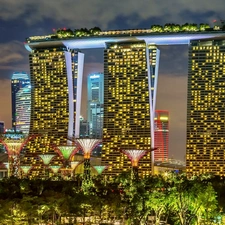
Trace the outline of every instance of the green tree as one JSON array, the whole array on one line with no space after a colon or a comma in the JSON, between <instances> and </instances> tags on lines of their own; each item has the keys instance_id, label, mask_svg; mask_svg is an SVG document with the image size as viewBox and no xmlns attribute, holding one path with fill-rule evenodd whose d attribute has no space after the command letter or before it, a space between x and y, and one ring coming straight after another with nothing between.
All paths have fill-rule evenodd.
<instances>
[{"instance_id":1,"label":"green tree","mask_svg":"<svg viewBox=\"0 0 225 225\"><path fill-rule=\"evenodd\" d=\"M189 29L189 31L198 31L199 29L198 30L198 25L196 24L190 24Z\"/></svg>"},{"instance_id":2,"label":"green tree","mask_svg":"<svg viewBox=\"0 0 225 225\"><path fill-rule=\"evenodd\" d=\"M98 35L101 31L102 30L98 27L94 27L89 30L90 35Z\"/></svg>"},{"instance_id":3,"label":"green tree","mask_svg":"<svg viewBox=\"0 0 225 225\"><path fill-rule=\"evenodd\" d=\"M124 204L125 208L124 209L125 214L127 218L131 223L135 225L136 224L145 223L152 209L149 203L149 191L151 190L151 186L149 186L149 183L153 184L148 180L154 181L151 177L146 179L137 180L133 180L130 175L126 178L121 179L121 182L119 187L121 192L121 200Z\"/></svg>"},{"instance_id":4,"label":"green tree","mask_svg":"<svg viewBox=\"0 0 225 225\"><path fill-rule=\"evenodd\" d=\"M152 181L151 182L151 189L150 187L148 194L147 204L150 210L148 211L153 211L154 220L154 224L158 225L163 221L167 221L167 219L169 211L170 202L171 202L169 190L166 180L161 176L154 176Z\"/></svg>"},{"instance_id":5,"label":"green tree","mask_svg":"<svg viewBox=\"0 0 225 225\"><path fill-rule=\"evenodd\" d=\"M189 31L190 29L190 24L186 23L181 26L181 31Z\"/></svg>"},{"instance_id":6,"label":"green tree","mask_svg":"<svg viewBox=\"0 0 225 225\"><path fill-rule=\"evenodd\" d=\"M169 23L168 23L164 25L164 32L172 32L173 31L172 27L173 25Z\"/></svg>"},{"instance_id":7,"label":"green tree","mask_svg":"<svg viewBox=\"0 0 225 225\"><path fill-rule=\"evenodd\" d=\"M182 225L189 225L195 222L199 222L201 218L205 217L207 220L212 218L217 208L216 194L212 187L207 178L195 177L191 179L188 179L185 174L170 174L171 184L171 205L174 212L177 218L178 223ZM206 210L208 206L209 211ZM212 214L209 213L212 212Z\"/></svg>"},{"instance_id":8,"label":"green tree","mask_svg":"<svg viewBox=\"0 0 225 225\"><path fill-rule=\"evenodd\" d=\"M199 30L201 31L205 31L207 29L211 27L207 24L203 24L202 22L199 26Z\"/></svg>"},{"instance_id":9,"label":"green tree","mask_svg":"<svg viewBox=\"0 0 225 225\"><path fill-rule=\"evenodd\" d=\"M182 29L181 28L179 24L173 24L172 27L172 31L174 32L178 32Z\"/></svg>"},{"instance_id":10,"label":"green tree","mask_svg":"<svg viewBox=\"0 0 225 225\"><path fill-rule=\"evenodd\" d=\"M152 25L151 27L151 31L154 32L163 32L163 27L159 25Z\"/></svg>"},{"instance_id":11,"label":"green tree","mask_svg":"<svg viewBox=\"0 0 225 225\"><path fill-rule=\"evenodd\" d=\"M216 193L211 183L207 183L205 186L203 183L201 183L199 189L201 189L198 194L197 198L193 204L195 206L192 206L196 208L199 210L196 210L197 221L199 224L204 221L204 223L209 224L216 219L219 215L218 205Z\"/></svg>"}]
</instances>

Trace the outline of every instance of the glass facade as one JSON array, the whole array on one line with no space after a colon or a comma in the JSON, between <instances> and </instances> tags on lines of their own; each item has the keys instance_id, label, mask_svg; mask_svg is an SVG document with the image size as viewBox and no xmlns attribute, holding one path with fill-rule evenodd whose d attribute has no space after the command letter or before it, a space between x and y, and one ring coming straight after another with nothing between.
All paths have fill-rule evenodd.
<instances>
[{"instance_id":1,"label":"glass facade","mask_svg":"<svg viewBox=\"0 0 225 225\"><path fill-rule=\"evenodd\" d=\"M30 111L31 103L31 88L30 84L19 90L16 95L16 123L15 123L17 132L18 131L21 131L26 134L30 133L29 132L30 126L30 115L31 109Z\"/></svg>"},{"instance_id":2,"label":"glass facade","mask_svg":"<svg viewBox=\"0 0 225 225\"><path fill-rule=\"evenodd\" d=\"M28 142L26 149L26 153L23 162L26 165L33 165L32 174L34 176L39 175L43 172L41 160L36 156L39 154L44 154L49 153L54 154L53 146L66 145L67 143L67 136L73 136L76 131L75 131L77 118L80 126L78 115L80 116L80 99L74 97L81 96L81 86L75 85L82 81L82 73L78 73L78 67L83 67L83 54L63 47L36 49L31 52L30 57L31 87L31 114L30 135L36 135L36 138ZM53 165L61 163L61 161L56 157L53 161ZM79 58L81 65L77 62ZM81 79L77 77L81 75Z\"/></svg>"},{"instance_id":3,"label":"glass facade","mask_svg":"<svg viewBox=\"0 0 225 225\"><path fill-rule=\"evenodd\" d=\"M195 175L205 173L212 173L217 175L224 176L225 166L225 152L224 148L225 144L225 84L224 76L225 70L225 40L198 40L194 41L191 41L189 49L189 63L188 86L187 117L187 139L186 168L188 175Z\"/></svg>"},{"instance_id":4,"label":"glass facade","mask_svg":"<svg viewBox=\"0 0 225 225\"><path fill-rule=\"evenodd\" d=\"M102 159L102 164L109 166L106 172L111 175L115 175L130 169L131 165L130 161L119 150L130 150L134 149L143 150L150 150L154 145L154 126L150 125L154 123L154 117L157 81L159 54L159 50L153 45L149 45L142 41L138 42L112 43L106 43L106 48L104 52L104 111L103 134ZM139 163L139 171L143 176L151 174L151 155L147 154Z\"/></svg>"},{"instance_id":5,"label":"glass facade","mask_svg":"<svg viewBox=\"0 0 225 225\"><path fill-rule=\"evenodd\" d=\"M88 115L89 131L89 136L95 138L102 138L103 122L103 118L104 90L104 77L103 73L96 73L92 74L89 74L87 79L88 103Z\"/></svg>"},{"instance_id":6,"label":"glass facade","mask_svg":"<svg viewBox=\"0 0 225 225\"><path fill-rule=\"evenodd\" d=\"M5 131L5 125L4 121L0 121L0 134L3 134Z\"/></svg>"},{"instance_id":7,"label":"glass facade","mask_svg":"<svg viewBox=\"0 0 225 225\"><path fill-rule=\"evenodd\" d=\"M30 121L30 107L31 103L30 100L31 96L30 89L30 80L28 74L24 72L16 72L12 74L11 83L11 90L12 116L12 126L15 132L19 130L25 133L29 133Z\"/></svg>"},{"instance_id":8,"label":"glass facade","mask_svg":"<svg viewBox=\"0 0 225 225\"><path fill-rule=\"evenodd\" d=\"M154 152L154 157L155 161L163 161L168 159L169 138L169 111L157 110L155 112L154 125L155 147L157 148Z\"/></svg>"}]
</instances>

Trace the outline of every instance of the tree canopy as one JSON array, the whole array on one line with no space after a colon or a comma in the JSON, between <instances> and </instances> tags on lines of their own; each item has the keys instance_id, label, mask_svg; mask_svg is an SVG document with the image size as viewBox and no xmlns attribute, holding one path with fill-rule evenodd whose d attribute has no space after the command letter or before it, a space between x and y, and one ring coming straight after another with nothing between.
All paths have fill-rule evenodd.
<instances>
[{"instance_id":1,"label":"tree canopy","mask_svg":"<svg viewBox=\"0 0 225 225\"><path fill-rule=\"evenodd\" d=\"M214 177L205 177L201 176L188 179L185 174L169 173L165 176L160 175L147 177L135 181L129 174L122 174L112 179L108 179L103 175L92 177L89 184L84 188L78 177L73 181L63 181L18 179L13 177L8 178L0 181L0 216L1 224L27 224L44 223L65 224L66 221L75 224L81 223L89 224L102 222L106 223L118 221L134 225L145 224L150 220L153 224L157 225L165 223L171 224L190 225L217 224L221 224L221 217L224 212L224 204L225 184L223 179L218 179Z\"/></svg>"}]
</instances>

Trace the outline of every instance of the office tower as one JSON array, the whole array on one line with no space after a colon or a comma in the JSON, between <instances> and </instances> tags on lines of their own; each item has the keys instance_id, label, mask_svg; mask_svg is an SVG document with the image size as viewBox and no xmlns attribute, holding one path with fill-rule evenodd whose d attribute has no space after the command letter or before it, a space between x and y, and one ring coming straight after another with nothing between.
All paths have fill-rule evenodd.
<instances>
[{"instance_id":1,"label":"office tower","mask_svg":"<svg viewBox=\"0 0 225 225\"><path fill-rule=\"evenodd\" d=\"M157 148L154 152L154 157L155 161L163 161L168 159L169 138L169 112L167 111L161 110L157 110L155 111L154 126L154 132L155 144L155 148Z\"/></svg>"},{"instance_id":2,"label":"office tower","mask_svg":"<svg viewBox=\"0 0 225 225\"><path fill-rule=\"evenodd\" d=\"M30 82L28 74L24 72L16 72L12 74L11 83L11 87L12 115L12 126L14 130L15 131L19 130L23 132L28 133L29 132L30 120Z\"/></svg>"},{"instance_id":3,"label":"office tower","mask_svg":"<svg viewBox=\"0 0 225 225\"><path fill-rule=\"evenodd\" d=\"M90 137L97 138L102 138L103 120L103 114L104 94L104 78L103 73L92 73L94 74L89 74L87 79L87 83L88 109L88 116L87 114L90 130Z\"/></svg>"},{"instance_id":4,"label":"office tower","mask_svg":"<svg viewBox=\"0 0 225 225\"><path fill-rule=\"evenodd\" d=\"M5 132L5 125L4 121L0 121L0 136L2 137ZM0 145L0 153L4 153L5 152L5 148L3 144L1 142Z\"/></svg>"},{"instance_id":5,"label":"office tower","mask_svg":"<svg viewBox=\"0 0 225 225\"><path fill-rule=\"evenodd\" d=\"M0 121L0 134L3 134L5 131L5 126L4 121Z\"/></svg>"},{"instance_id":6,"label":"office tower","mask_svg":"<svg viewBox=\"0 0 225 225\"><path fill-rule=\"evenodd\" d=\"M88 137L89 135L89 124L87 120L84 120L84 119L81 115L80 120L80 135L81 139L83 137Z\"/></svg>"},{"instance_id":7,"label":"office tower","mask_svg":"<svg viewBox=\"0 0 225 225\"><path fill-rule=\"evenodd\" d=\"M106 48L104 52L104 112L103 133L102 164L110 166L106 172L110 175L120 174L123 171L129 171L131 167L129 160L119 150L151 150L154 146L154 126L150 126L154 123L154 117L158 71L159 55L159 51L156 46L147 44L142 40L137 42L128 42L106 43ZM139 172L144 176L151 174L151 156L150 153L142 158L139 164Z\"/></svg>"},{"instance_id":8,"label":"office tower","mask_svg":"<svg viewBox=\"0 0 225 225\"><path fill-rule=\"evenodd\" d=\"M209 40L198 40L190 42L189 51L189 62L187 108L187 141L186 164L186 171L189 176L205 173L211 173L222 176L225 176L225 153L224 149L225 145L225 115L224 111L225 105L225 84L224 80L225 66L225 40L215 39L211 39Z\"/></svg>"},{"instance_id":9,"label":"office tower","mask_svg":"<svg viewBox=\"0 0 225 225\"><path fill-rule=\"evenodd\" d=\"M31 87L31 115L30 134L36 136L36 138L30 141L27 146L26 153L23 164L26 165L33 165L32 175L41 175L43 171L41 161L36 155L50 153L54 154L54 147L61 145L65 145L68 143L67 138L69 136L79 136L80 124L80 110L81 98L82 80L84 56L82 53L63 47L52 47L48 46L44 48L37 48L33 49L30 55ZM61 162L58 159L54 158L56 164Z\"/></svg>"},{"instance_id":10,"label":"office tower","mask_svg":"<svg viewBox=\"0 0 225 225\"><path fill-rule=\"evenodd\" d=\"M16 130L19 131L24 132L22 133L27 134L29 133L30 123L30 116L31 98L31 88L30 84L19 90L16 95Z\"/></svg>"}]
</instances>

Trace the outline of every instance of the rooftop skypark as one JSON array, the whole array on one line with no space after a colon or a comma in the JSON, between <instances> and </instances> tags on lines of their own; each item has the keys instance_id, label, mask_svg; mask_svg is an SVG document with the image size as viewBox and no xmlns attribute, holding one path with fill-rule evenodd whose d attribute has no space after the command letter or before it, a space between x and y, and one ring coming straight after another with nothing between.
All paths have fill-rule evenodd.
<instances>
[{"instance_id":1,"label":"rooftop skypark","mask_svg":"<svg viewBox=\"0 0 225 225\"><path fill-rule=\"evenodd\" d=\"M182 25L176 24L165 24L164 26L158 25L152 25L150 29L140 29L120 30L116 30L102 31L99 27L95 27L90 29L85 28L70 30L72 29L65 28L53 29L53 34L46 35L42 36L34 36L27 38L27 43L40 40L47 40L64 39L88 37L115 36L119 36L123 35L125 36L130 35L128 36L140 34L162 33L166 33L171 32L169 33L188 32L195 32L216 31L216 32L225 30L225 26L219 26L217 25L212 28L207 24L189 24L187 23Z\"/></svg>"},{"instance_id":2,"label":"rooftop skypark","mask_svg":"<svg viewBox=\"0 0 225 225\"><path fill-rule=\"evenodd\" d=\"M32 49L45 48L53 47L52 48L65 46L66 48L73 49L82 49L105 48L105 43L130 42L136 42L141 40L147 43L153 43L156 45L188 45L191 40L198 40L216 38L224 38L225 34L225 25L222 24L211 27L207 24L187 24L182 25L170 24L166 24L163 26L157 25L153 25L148 29L115 30L103 31L100 28L96 27L89 29L84 28L72 30L67 28L53 29L53 33L48 35L40 36L33 36L26 39L25 47L28 51L32 51Z\"/></svg>"}]
</instances>

